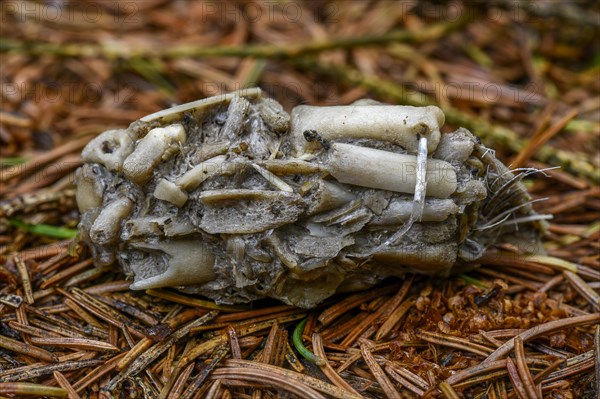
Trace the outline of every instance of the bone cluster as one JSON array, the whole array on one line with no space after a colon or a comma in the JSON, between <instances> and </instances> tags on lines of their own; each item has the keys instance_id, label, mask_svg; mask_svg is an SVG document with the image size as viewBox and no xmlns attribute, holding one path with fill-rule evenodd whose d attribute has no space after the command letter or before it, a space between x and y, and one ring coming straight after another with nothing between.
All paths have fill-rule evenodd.
<instances>
[{"instance_id":1,"label":"bone cluster","mask_svg":"<svg viewBox=\"0 0 600 399\"><path fill-rule=\"evenodd\" d=\"M88 243L98 268L119 264L133 279L131 289L172 287L209 297L223 303L245 302L269 296L301 307L312 307L334 293L368 288L385 278L413 272L442 275L467 267L496 241L536 243L542 219L532 211L529 197L520 182L466 129L441 134L445 114L435 106L424 107L394 106L363 99L347 106L296 106L289 115L277 102L264 96L259 89L250 89L185 104L152 114L132 123L129 128L106 131L90 142L82 152L84 164L77 172L77 200L81 214L80 235Z\"/></svg>"}]
</instances>

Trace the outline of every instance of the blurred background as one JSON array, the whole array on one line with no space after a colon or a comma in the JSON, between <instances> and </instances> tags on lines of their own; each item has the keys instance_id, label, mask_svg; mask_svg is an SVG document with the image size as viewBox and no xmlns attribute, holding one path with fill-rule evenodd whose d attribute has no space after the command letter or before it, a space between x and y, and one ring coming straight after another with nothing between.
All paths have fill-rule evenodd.
<instances>
[{"instance_id":1,"label":"blurred background","mask_svg":"<svg viewBox=\"0 0 600 399\"><path fill-rule=\"evenodd\" d=\"M475 363L473 357L456 355L430 336L412 334L418 328L465 337L483 330L525 328L574 316L593 316L600 308L600 67L600 12L597 1L369 1L281 0L247 1L123 0L27 1L5 0L0 2L0 295L0 333L28 343L31 338L12 329L42 316L41 308L78 326L86 324L67 305L76 287L95 287L98 297L118 310L140 308L158 321L197 306L196 298L180 304L129 292L129 283L118 270L99 271L70 245L79 218L74 199L73 172L80 164L80 151L98 132L128 125L134 120L166 107L255 85L290 109L299 104L331 105L347 104L364 97L395 104L440 106L446 114L445 132L462 126L471 130L511 168L534 167L546 172L529 176L525 182L534 199L549 198L534 205L539 213L554 214L544 244L549 256L544 265L521 261L501 262L472 271L476 278L461 276L442 281L420 277L411 285L418 300L392 338L400 342L422 342L407 350L391 344L378 354L401 360L406 367L432 383L431 395L438 395L434 385ZM544 385L545 398L598 397L594 382L593 335L584 329L561 330L534 348L537 356L571 360ZM90 363L55 379L38 380L50 387L71 381L80 392L90 383ZM0 376L17 381L23 376L9 369L24 364L37 367L36 359L25 356L15 359L1 352ZM369 321L387 297L366 296L361 305L347 314ZM382 397L383 393L365 369L345 378L364 384L366 397ZM171 379L171 368L165 367L157 380L147 371L149 391L160 391ZM103 336L121 349L132 343L105 322ZM488 387L483 384L465 389L470 398L488 394ZM342 326L358 337L364 326L351 321ZM8 297L29 299L27 309L6 301ZM88 389L97 394L110 375ZM305 332L308 337L318 314L313 312ZM505 394L504 382L497 374L495 385ZM562 363L544 364L546 374ZM109 363L106 357L89 362ZM164 357L172 362L174 350ZM266 333L255 339L258 346ZM54 291L60 284L66 291Z\"/></svg>"},{"instance_id":2,"label":"blurred background","mask_svg":"<svg viewBox=\"0 0 600 399\"><path fill-rule=\"evenodd\" d=\"M396 104L420 105L438 103L447 114L447 128L468 127L520 167L533 159L536 166L555 165L589 181L598 181L600 56L598 51L600 16L596 1L498 1L484 2L380 1L187 1L181 0L107 1L19 1L9 0L1 2L0 77L1 84L0 155L4 158L26 157L35 151L48 151L71 139L93 135L113 126L125 126L143 115L176 104L246 87L259 86L289 109L298 104L345 104L365 96ZM515 156L530 144L528 150L519 159Z\"/></svg>"}]
</instances>

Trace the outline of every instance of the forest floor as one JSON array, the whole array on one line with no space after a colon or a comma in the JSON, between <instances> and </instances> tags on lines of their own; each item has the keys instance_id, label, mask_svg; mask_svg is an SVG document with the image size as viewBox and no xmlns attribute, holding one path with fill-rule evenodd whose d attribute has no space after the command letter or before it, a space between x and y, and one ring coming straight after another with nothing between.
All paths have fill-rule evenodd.
<instances>
[{"instance_id":1,"label":"forest floor","mask_svg":"<svg viewBox=\"0 0 600 399\"><path fill-rule=\"evenodd\" d=\"M600 92L599 11L596 2L525 2L497 0L487 4L389 1L223 2L146 0L142 1L5 1L1 3L0 58L0 397L139 398L216 398L333 397L600 398ZM549 198L534 204L537 212L554 215L543 239L547 256L528 256L507 245L491 249L478 269L446 279L412 275L357 294L337 296L310 312L266 300L249 307L228 308L172 290L128 291L129 282L120 270L96 270L85 247L73 241L79 217L74 196L74 171L81 163L79 153L90 139L108 128L125 127L138 118L172 105L257 85L288 110L299 104L327 105L346 104L365 97L396 104L441 106L446 115L445 131L468 127L511 168L530 167L547 170L524 179L533 199Z\"/></svg>"}]
</instances>

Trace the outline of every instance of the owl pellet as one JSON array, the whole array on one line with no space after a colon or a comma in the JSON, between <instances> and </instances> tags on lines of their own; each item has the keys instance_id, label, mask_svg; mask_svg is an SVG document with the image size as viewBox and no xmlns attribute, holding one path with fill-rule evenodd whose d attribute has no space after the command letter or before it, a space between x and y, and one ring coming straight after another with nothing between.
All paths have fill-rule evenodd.
<instances>
[{"instance_id":1,"label":"owl pellet","mask_svg":"<svg viewBox=\"0 0 600 399\"><path fill-rule=\"evenodd\" d=\"M441 133L445 114L438 108L389 105L365 99L346 106L296 106L289 116L279 103L262 95L260 89L249 89L173 107L135 121L126 129L108 130L91 141L82 152L84 164L77 172L77 201L81 214L80 235L90 247L96 266L105 268L118 263L132 279L132 290L172 287L229 304L270 297L301 307L311 308L335 293L366 289L388 277L416 273L443 276L468 268L494 243L512 243L532 252L539 248L539 237L548 216L534 213L530 197L520 181L530 170L510 171L472 133L462 128L450 133Z\"/></svg>"}]
</instances>

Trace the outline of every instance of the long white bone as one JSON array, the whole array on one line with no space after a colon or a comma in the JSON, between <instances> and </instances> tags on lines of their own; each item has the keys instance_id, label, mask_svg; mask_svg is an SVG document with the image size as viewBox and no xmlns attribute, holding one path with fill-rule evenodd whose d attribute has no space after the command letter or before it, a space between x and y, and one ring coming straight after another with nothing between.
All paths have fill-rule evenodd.
<instances>
[{"instance_id":1,"label":"long white bone","mask_svg":"<svg viewBox=\"0 0 600 399\"><path fill-rule=\"evenodd\" d=\"M405 193L415 193L415 186L417 182L417 156L401 154L342 143L334 143L331 147L330 155L326 162L330 173L340 182L361 186ZM438 198L447 198L457 190L457 179L455 170L449 162L429 158L427 162L427 186L426 195Z\"/></svg>"},{"instance_id":2,"label":"long white bone","mask_svg":"<svg viewBox=\"0 0 600 399\"><path fill-rule=\"evenodd\" d=\"M296 106L291 113L291 127L292 143L297 156L304 153L314 152L320 148L318 141L308 142L303 135L305 131L314 130L325 141L336 141L340 139L371 139L393 143L398 145L410 152L416 154L418 146L418 135L428 138L428 153L434 152L441 138L440 127L444 124L445 118L443 112L436 106L420 107L381 105L351 105L326 107L310 106Z\"/></svg>"}]
</instances>

